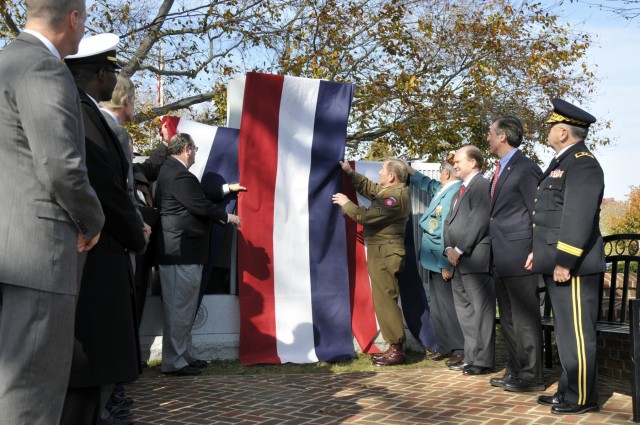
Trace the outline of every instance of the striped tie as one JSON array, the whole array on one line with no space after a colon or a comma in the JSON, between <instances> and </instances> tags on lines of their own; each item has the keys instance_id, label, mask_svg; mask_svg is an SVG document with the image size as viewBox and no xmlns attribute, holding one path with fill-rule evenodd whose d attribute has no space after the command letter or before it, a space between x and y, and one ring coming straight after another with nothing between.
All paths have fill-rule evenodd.
<instances>
[{"instance_id":1,"label":"striped tie","mask_svg":"<svg viewBox=\"0 0 640 425\"><path fill-rule=\"evenodd\" d=\"M491 187L491 198L493 201L494 194L498 179L499 179L499 175L501 167L501 162L498 162L496 168L494 175L493 180Z\"/></svg>"}]
</instances>

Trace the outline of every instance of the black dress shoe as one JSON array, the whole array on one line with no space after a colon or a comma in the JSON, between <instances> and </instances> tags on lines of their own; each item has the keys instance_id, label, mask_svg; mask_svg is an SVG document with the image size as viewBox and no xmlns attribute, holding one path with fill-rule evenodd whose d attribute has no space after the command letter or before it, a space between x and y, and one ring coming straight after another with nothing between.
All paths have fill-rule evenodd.
<instances>
[{"instance_id":1,"label":"black dress shoe","mask_svg":"<svg viewBox=\"0 0 640 425\"><path fill-rule=\"evenodd\" d=\"M450 366L454 364L463 363L464 357L463 355L453 355L445 362L446 366Z\"/></svg>"},{"instance_id":2,"label":"black dress shoe","mask_svg":"<svg viewBox=\"0 0 640 425\"><path fill-rule=\"evenodd\" d=\"M509 382L510 380L515 379L515 376L506 373L505 375L499 378L491 378L489 382L492 386L504 388L506 382Z\"/></svg>"},{"instance_id":3,"label":"black dress shoe","mask_svg":"<svg viewBox=\"0 0 640 425\"><path fill-rule=\"evenodd\" d=\"M122 407L126 407L131 406L134 402L134 400L130 397L125 396L123 392L121 396L120 394L113 393L110 400L110 403L115 406Z\"/></svg>"},{"instance_id":4,"label":"black dress shoe","mask_svg":"<svg viewBox=\"0 0 640 425\"><path fill-rule=\"evenodd\" d=\"M564 394L558 393L556 392L555 394L551 396L547 396L543 395L538 397L538 401L537 399L538 404L551 406L558 405L564 403Z\"/></svg>"},{"instance_id":5,"label":"black dress shoe","mask_svg":"<svg viewBox=\"0 0 640 425\"><path fill-rule=\"evenodd\" d=\"M463 371L464 368L469 366L469 365L464 363L464 361L459 361L459 362L448 365L448 367L450 370L459 371Z\"/></svg>"},{"instance_id":6,"label":"black dress shoe","mask_svg":"<svg viewBox=\"0 0 640 425\"><path fill-rule=\"evenodd\" d=\"M576 414L580 414L592 411L599 411L599 406L597 402L580 405L573 403L565 402L551 407L551 412L555 414L563 414L567 415Z\"/></svg>"},{"instance_id":7,"label":"black dress shoe","mask_svg":"<svg viewBox=\"0 0 640 425\"><path fill-rule=\"evenodd\" d=\"M134 425L134 421L127 419L128 420L123 420L117 419L113 417L109 417L105 419L101 419L99 423L101 425Z\"/></svg>"},{"instance_id":8,"label":"black dress shoe","mask_svg":"<svg viewBox=\"0 0 640 425\"><path fill-rule=\"evenodd\" d=\"M205 368L209 365L208 364L207 361L199 359L197 359L190 363L189 366L200 369Z\"/></svg>"},{"instance_id":9,"label":"black dress shoe","mask_svg":"<svg viewBox=\"0 0 640 425\"><path fill-rule=\"evenodd\" d=\"M435 352L431 352L427 354L426 354L425 358L426 360L439 361L449 358L449 355L444 353Z\"/></svg>"},{"instance_id":10,"label":"black dress shoe","mask_svg":"<svg viewBox=\"0 0 640 425\"><path fill-rule=\"evenodd\" d=\"M518 392L545 391L545 386L542 384L526 381L516 378L512 379L512 380L505 382L504 387L505 391Z\"/></svg>"},{"instance_id":11,"label":"black dress shoe","mask_svg":"<svg viewBox=\"0 0 640 425\"><path fill-rule=\"evenodd\" d=\"M480 375L489 374L493 372L493 369L490 367L472 365L464 368L462 373L465 375L473 376Z\"/></svg>"},{"instance_id":12,"label":"black dress shoe","mask_svg":"<svg viewBox=\"0 0 640 425\"><path fill-rule=\"evenodd\" d=\"M194 376L201 375L201 373L200 369L187 365L180 369L175 371L165 372L163 373L176 376Z\"/></svg>"}]
</instances>

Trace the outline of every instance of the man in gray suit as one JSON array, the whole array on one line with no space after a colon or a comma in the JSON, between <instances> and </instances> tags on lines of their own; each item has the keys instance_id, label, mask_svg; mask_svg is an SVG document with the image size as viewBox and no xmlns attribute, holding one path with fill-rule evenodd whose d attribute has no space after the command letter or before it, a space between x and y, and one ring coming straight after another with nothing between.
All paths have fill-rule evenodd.
<instances>
[{"instance_id":1,"label":"man in gray suit","mask_svg":"<svg viewBox=\"0 0 640 425\"><path fill-rule=\"evenodd\" d=\"M27 22L24 31L0 53L0 90L4 95L0 107L0 214L0 407L3 425L25 424L34 425L58 423L69 378L73 344L74 322L78 284L79 252L87 252L98 242L104 218L98 198L89 183L85 161L84 134L79 98L71 74L60 59L76 52L84 31L86 12L84 0L29 0L27 4Z\"/></svg>"},{"instance_id":2,"label":"man in gray suit","mask_svg":"<svg viewBox=\"0 0 640 425\"><path fill-rule=\"evenodd\" d=\"M495 316L496 306L494 285L489 273L490 259L489 219L490 203L490 191L489 182L481 176L484 159L481 152L476 146L464 146L457 151L454 158L454 167L457 177L463 180L463 184L453 201L450 212L445 220L444 231L445 254L455 268L451 280L455 308L465 338L464 357L464 364L450 365L449 369L462 370L464 375L480 375L492 372L494 361Z\"/></svg>"}]
</instances>

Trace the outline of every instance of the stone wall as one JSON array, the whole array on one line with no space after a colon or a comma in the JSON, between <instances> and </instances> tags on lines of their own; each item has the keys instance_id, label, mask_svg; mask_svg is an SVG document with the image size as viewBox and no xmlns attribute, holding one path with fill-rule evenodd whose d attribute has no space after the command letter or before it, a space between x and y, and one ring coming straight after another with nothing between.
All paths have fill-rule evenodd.
<instances>
[{"instance_id":1,"label":"stone wall","mask_svg":"<svg viewBox=\"0 0 640 425\"><path fill-rule=\"evenodd\" d=\"M633 364L631 361L630 340L627 335L603 334L601 333L598 337L597 343L598 363L599 373L604 375L629 381L631 381L633 374Z\"/></svg>"},{"instance_id":2,"label":"stone wall","mask_svg":"<svg viewBox=\"0 0 640 425\"><path fill-rule=\"evenodd\" d=\"M205 295L203 302L195 321L192 334L196 358L208 360L229 360L238 358L240 323L239 306L238 297L234 295ZM162 304L160 296L147 296L140 333L142 357L146 361L155 361L161 359L163 320ZM407 350L417 351L424 350L421 344L405 329L407 336L405 346ZM379 335L375 344L382 349L386 349L385 343ZM359 352L359 347L354 339L354 349Z\"/></svg>"}]
</instances>

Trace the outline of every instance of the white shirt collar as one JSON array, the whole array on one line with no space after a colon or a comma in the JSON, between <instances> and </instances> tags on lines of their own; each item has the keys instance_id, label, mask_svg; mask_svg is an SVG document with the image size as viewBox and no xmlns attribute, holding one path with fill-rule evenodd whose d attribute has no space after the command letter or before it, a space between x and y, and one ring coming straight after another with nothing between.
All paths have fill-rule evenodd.
<instances>
[{"instance_id":1,"label":"white shirt collar","mask_svg":"<svg viewBox=\"0 0 640 425\"><path fill-rule=\"evenodd\" d=\"M177 160L182 164L188 169L189 167L180 159L174 156L175 159Z\"/></svg>"},{"instance_id":2,"label":"white shirt collar","mask_svg":"<svg viewBox=\"0 0 640 425\"><path fill-rule=\"evenodd\" d=\"M461 180L453 180L446 183L446 184L442 186L442 189L443 191L454 184L458 183Z\"/></svg>"},{"instance_id":3,"label":"white shirt collar","mask_svg":"<svg viewBox=\"0 0 640 425\"><path fill-rule=\"evenodd\" d=\"M118 117L109 110L104 108L99 108L102 109L100 110L105 112L112 117L117 124L120 124Z\"/></svg>"},{"instance_id":4,"label":"white shirt collar","mask_svg":"<svg viewBox=\"0 0 640 425\"><path fill-rule=\"evenodd\" d=\"M555 158L558 159L563 153L577 143L570 144L572 145L567 146L560 151L555 155Z\"/></svg>"},{"instance_id":5,"label":"white shirt collar","mask_svg":"<svg viewBox=\"0 0 640 425\"><path fill-rule=\"evenodd\" d=\"M45 37L45 36L38 32L30 29L24 29L23 32L30 34L34 36L40 40L48 49L51 53L59 59L61 60L62 59L59 52L58 51L51 41Z\"/></svg>"},{"instance_id":6,"label":"white shirt collar","mask_svg":"<svg viewBox=\"0 0 640 425\"><path fill-rule=\"evenodd\" d=\"M87 96L91 99L98 109L100 109L100 107L97 101L94 99L87 93L86 92L84 93L88 95Z\"/></svg>"},{"instance_id":7,"label":"white shirt collar","mask_svg":"<svg viewBox=\"0 0 640 425\"><path fill-rule=\"evenodd\" d=\"M470 182L476 174L477 174L481 171L476 171L474 172L473 172L468 176L467 177L463 182L464 186L467 188Z\"/></svg>"}]
</instances>

